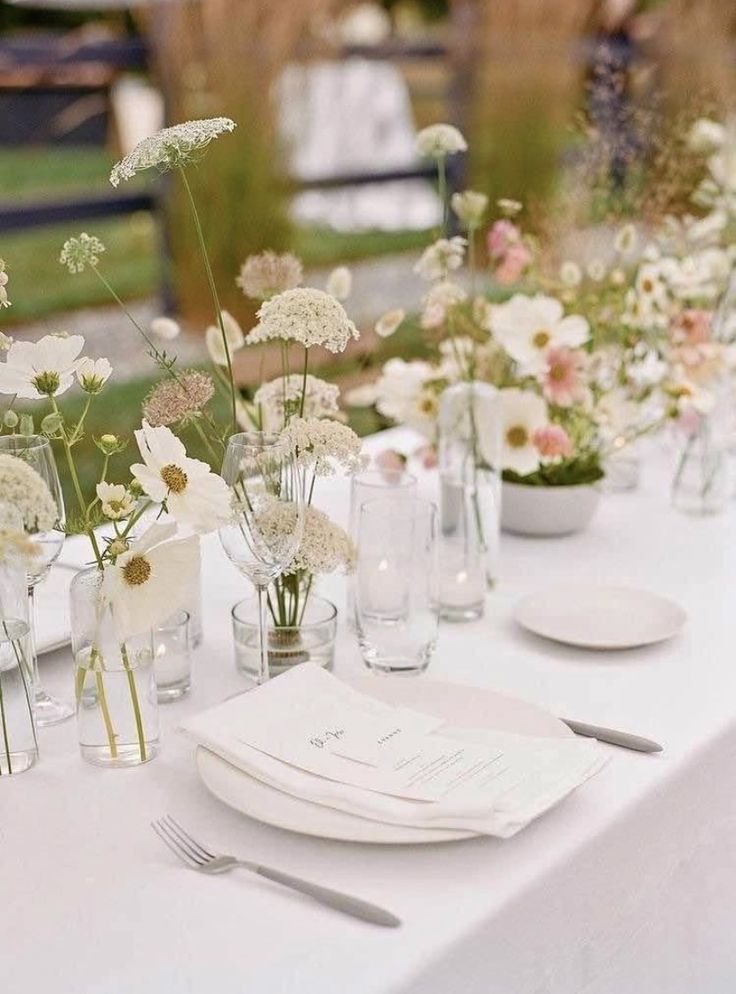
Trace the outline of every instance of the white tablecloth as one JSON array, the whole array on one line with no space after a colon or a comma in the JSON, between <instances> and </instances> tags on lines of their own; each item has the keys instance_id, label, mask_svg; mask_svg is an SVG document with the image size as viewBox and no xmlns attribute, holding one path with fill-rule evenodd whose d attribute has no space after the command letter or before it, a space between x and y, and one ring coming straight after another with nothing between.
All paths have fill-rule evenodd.
<instances>
[{"instance_id":1,"label":"white tablecloth","mask_svg":"<svg viewBox=\"0 0 736 994\"><path fill-rule=\"evenodd\" d=\"M194 771L191 744L173 731L183 716L215 702L242 686L233 664L228 608L247 590L210 537L205 543L205 642L196 659L196 689L187 701L161 709L165 739L157 760L134 770L103 771L84 764L78 756L74 722L41 732L42 761L32 772L0 782L0 980L7 994L287 994L731 994L736 987L736 518L732 509L717 518L689 519L669 509L666 469L654 465L635 494L608 495L587 533L559 540L503 539L503 578L480 623L444 627L430 677L482 685L529 699L558 714L641 732L665 743L665 753L651 757L612 749L610 766L563 804L510 841L484 840L417 848L357 846L302 837L247 820L210 797ZM690 611L686 632L672 642L642 650L601 655L547 643L517 630L510 617L518 597L549 584L572 579L634 584L672 596ZM386 931L355 922L244 873L209 879L182 869L152 834L148 821L168 811L210 843L386 904L405 920L402 929ZM42 660L43 677L51 691L71 695L71 661L67 650ZM357 671L362 664L350 637L343 633L335 672ZM347 488L333 483L334 498Z\"/></svg>"}]
</instances>

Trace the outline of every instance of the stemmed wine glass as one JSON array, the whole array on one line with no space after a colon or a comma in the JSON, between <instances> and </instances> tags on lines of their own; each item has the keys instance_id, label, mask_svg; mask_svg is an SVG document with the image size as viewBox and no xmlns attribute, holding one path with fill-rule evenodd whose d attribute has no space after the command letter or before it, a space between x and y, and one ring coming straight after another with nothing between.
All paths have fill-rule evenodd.
<instances>
[{"instance_id":1,"label":"stemmed wine glass","mask_svg":"<svg viewBox=\"0 0 736 994\"><path fill-rule=\"evenodd\" d=\"M34 708L36 723L40 726L56 724L69 718L74 712L72 706L53 697L44 690L40 682L36 644L35 587L48 577L50 569L60 554L65 539L64 526L65 514L62 492L53 451L49 440L42 436L0 435L0 453L20 459L30 467L41 479L48 493L56 515L53 523L34 521L29 513L23 514L25 531L36 547L37 555L31 558L27 568L30 626L30 653L34 694ZM13 500L4 495L2 500Z\"/></svg>"},{"instance_id":2,"label":"stemmed wine glass","mask_svg":"<svg viewBox=\"0 0 736 994\"><path fill-rule=\"evenodd\" d=\"M303 481L293 448L276 435L259 432L243 432L229 438L221 475L230 488L232 497L232 519L219 529L220 540L227 555L240 572L249 578L256 588L259 611L259 670L257 682L262 683L269 678L269 668L267 638L268 586L285 571L294 558L302 538L305 512Z\"/></svg>"}]
</instances>

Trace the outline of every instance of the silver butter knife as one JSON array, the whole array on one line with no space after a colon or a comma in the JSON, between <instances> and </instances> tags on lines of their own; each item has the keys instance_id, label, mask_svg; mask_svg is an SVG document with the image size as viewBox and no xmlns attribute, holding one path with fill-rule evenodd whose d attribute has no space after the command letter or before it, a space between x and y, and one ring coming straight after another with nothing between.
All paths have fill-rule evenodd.
<instances>
[{"instance_id":1,"label":"silver butter knife","mask_svg":"<svg viewBox=\"0 0 736 994\"><path fill-rule=\"evenodd\" d=\"M578 735L593 738L599 741L636 751L646 753L657 753L663 750L662 745L650 739L622 731L562 718L563 723Z\"/></svg>"}]
</instances>

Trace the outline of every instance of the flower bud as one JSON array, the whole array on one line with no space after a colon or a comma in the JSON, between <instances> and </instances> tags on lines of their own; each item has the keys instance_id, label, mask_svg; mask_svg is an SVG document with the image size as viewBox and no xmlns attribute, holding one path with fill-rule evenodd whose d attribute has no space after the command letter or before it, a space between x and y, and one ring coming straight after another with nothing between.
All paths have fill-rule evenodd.
<instances>
[{"instance_id":1,"label":"flower bud","mask_svg":"<svg viewBox=\"0 0 736 994\"><path fill-rule=\"evenodd\" d=\"M54 412L45 416L41 423L40 429L42 434L50 437L55 435L59 430L63 423L63 417L58 413Z\"/></svg>"},{"instance_id":2,"label":"flower bud","mask_svg":"<svg viewBox=\"0 0 736 994\"><path fill-rule=\"evenodd\" d=\"M20 434L27 437L35 434L34 424L32 416L24 413L20 418L19 429Z\"/></svg>"},{"instance_id":3,"label":"flower bud","mask_svg":"<svg viewBox=\"0 0 736 994\"><path fill-rule=\"evenodd\" d=\"M16 412L12 410L7 410L3 418L3 426L11 430L16 428L20 419Z\"/></svg>"}]
</instances>

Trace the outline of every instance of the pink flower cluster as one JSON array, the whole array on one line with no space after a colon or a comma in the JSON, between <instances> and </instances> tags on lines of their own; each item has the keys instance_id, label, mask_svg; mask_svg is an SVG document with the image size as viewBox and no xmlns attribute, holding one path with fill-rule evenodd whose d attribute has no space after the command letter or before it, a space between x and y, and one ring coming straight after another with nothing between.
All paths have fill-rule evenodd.
<instances>
[{"instance_id":1,"label":"pink flower cluster","mask_svg":"<svg viewBox=\"0 0 736 994\"><path fill-rule=\"evenodd\" d=\"M505 285L517 282L525 272L532 260L532 254L523 242L519 228L507 219L501 219L496 221L490 229L487 236L487 250L496 280Z\"/></svg>"},{"instance_id":2,"label":"pink flower cluster","mask_svg":"<svg viewBox=\"0 0 736 994\"><path fill-rule=\"evenodd\" d=\"M551 424L537 429L532 436L533 443L543 460L550 462L572 457L574 451L574 447L571 439L563 427L555 424Z\"/></svg>"},{"instance_id":3,"label":"pink flower cluster","mask_svg":"<svg viewBox=\"0 0 736 994\"><path fill-rule=\"evenodd\" d=\"M672 339L675 344L682 344L690 346L700 345L710 340L712 312L706 310L689 308L677 316L672 325Z\"/></svg>"}]
</instances>

